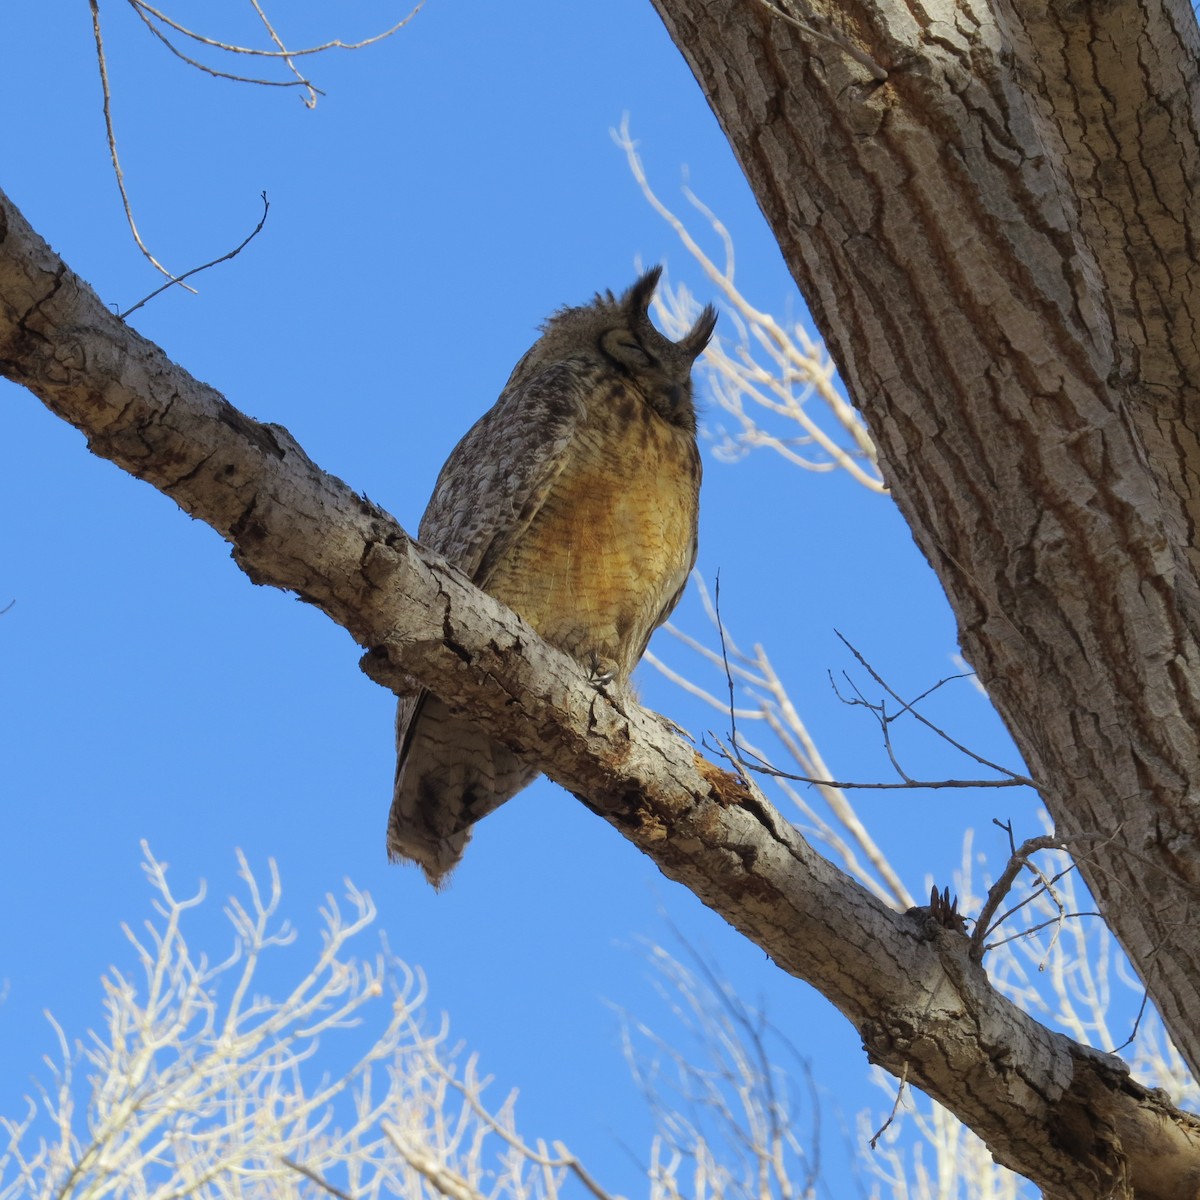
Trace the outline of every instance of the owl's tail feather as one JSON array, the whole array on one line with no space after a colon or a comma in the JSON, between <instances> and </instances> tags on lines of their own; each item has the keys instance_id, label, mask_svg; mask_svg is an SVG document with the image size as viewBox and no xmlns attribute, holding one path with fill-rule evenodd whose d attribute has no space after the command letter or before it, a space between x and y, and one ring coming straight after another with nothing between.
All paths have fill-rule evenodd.
<instances>
[{"instance_id":1,"label":"owl's tail feather","mask_svg":"<svg viewBox=\"0 0 1200 1200\"><path fill-rule=\"evenodd\" d=\"M452 715L445 704L432 694L426 693L401 702L397 723L398 762L393 801L388 820L387 851L392 860L410 860L421 866L430 884L440 888L461 858L471 834L471 826L501 805L534 780L539 773L472 722Z\"/></svg>"}]
</instances>

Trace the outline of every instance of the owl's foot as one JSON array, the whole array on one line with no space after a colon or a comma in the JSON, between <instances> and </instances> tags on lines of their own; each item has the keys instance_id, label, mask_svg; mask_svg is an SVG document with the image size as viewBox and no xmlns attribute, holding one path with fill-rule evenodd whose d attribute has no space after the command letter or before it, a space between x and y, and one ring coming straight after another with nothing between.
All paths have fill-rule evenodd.
<instances>
[{"instance_id":1,"label":"owl's foot","mask_svg":"<svg viewBox=\"0 0 1200 1200\"><path fill-rule=\"evenodd\" d=\"M618 672L617 664L614 660L606 658L594 651L590 653L588 662L589 682L599 690L603 689L617 678Z\"/></svg>"}]
</instances>

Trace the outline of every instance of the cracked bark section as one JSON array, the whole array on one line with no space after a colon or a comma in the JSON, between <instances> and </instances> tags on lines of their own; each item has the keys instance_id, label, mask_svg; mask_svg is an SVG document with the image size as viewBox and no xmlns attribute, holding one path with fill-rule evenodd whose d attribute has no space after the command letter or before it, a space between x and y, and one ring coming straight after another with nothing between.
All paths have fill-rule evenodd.
<instances>
[{"instance_id":1,"label":"cracked bark section","mask_svg":"<svg viewBox=\"0 0 1200 1200\"><path fill-rule=\"evenodd\" d=\"M1200 696L1200 363L1196 267L1200 90L1196 20L1189 6L1172 0L1110 0L1104 4L816 2L807 5L868 48L890 73L880 85L851 57L774 18L759 0L653 0L713 107L879 448L885 478L956 610L963 647L1025 756L1061 834L1112 833L1078 857L1083 874L1194 1071L1200 1073Z\"/></svg>"},{"instance_id":2,"label":"cracked bark section","mask_svg":"<svg viewBox=\"0 0 1200 1200\"><path fill-rule=\"evenodd\" d=\"M1123 1065L1045 1029L999 996L969 956L969 939L939 926L925 911L893 912L819 855L762 797L694 751L625 693L597 691L577 663L541 642L530 628L405 534L390 516L317 468L284 429L251 421L110 314L89 289L63 266L0 193L7 233L0 245L0 369L89 436L89 443L221 532L251 580L295 590L372 649L361 663L369 675L392 689L414 678L518 748L773 958L782 969L818 988L854 1023L872 1057L940 1099L983 1136L999 1159L1038 1182L1048 1196L1092 1200L1132 1178L1144 1200L1197 1194L1200 1171L1188 1118L1128 1080ZM1177 1162L1167 1185L1154 1183L1159 1163Z\"/></svg>"}]
</instances>

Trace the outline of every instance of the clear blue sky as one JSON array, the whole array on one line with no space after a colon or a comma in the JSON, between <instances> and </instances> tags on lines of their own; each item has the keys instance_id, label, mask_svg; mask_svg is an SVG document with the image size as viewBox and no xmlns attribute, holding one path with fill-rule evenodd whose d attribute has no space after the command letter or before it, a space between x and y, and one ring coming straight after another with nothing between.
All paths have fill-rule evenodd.
<instances>
[{"instance_id":1,"label":"clear blue sky","mask_svg":"<svg viewBox=\"0 0 1200 1200\"><path fill-rule=\"evenodd\" d=\"M2 383L0 596L3 669L0 901L0 1112L15 1112L54 1043L46 1008L76 1037L101 1021L101 972L133 960L119 927L150 915L138 844L145 837L183 893L205 878L215 902L195 919L194 940L217 958L228 944L217 900L234 887L236 846L258 867L279 860L287 910L314 946L317 904L347 876L374 895L393 950L429 973L432 1004L498 1080L497 1095L519 1086L524 1133L567 1141L608 1187L636 1196L650 1126L619 1052L613 1003L665 1025L637 950L638 938L668 939L667 917L809 1056L822 1086L831 1194L847 1193L844 1144L860 1107L881 1104L854 1032L812 989L788 978L563 791L543 780L482 825L452 886L435 896L416 872L387 865L382 842L393 767L393 698L361 676L350 637L294 598L249 584L218 537L150 488L89 455L82 438L18 388ZM121 158L144 236L177 272L231 249L258 220L263 189L272 203L266 230L241 256L139 311L130 323L247 413L288 427L316 462L383 504L414 531L441 461L500 388L550 310L632 282L637 262L664 262L704 300L712 290L635 186L609 133L626 112L656 187L675 203L683 176L735 234L743 289L761 307L802 312L794 286L712 114L647 0L586 4L437 0L385 45L307 62L324 95L311 113L293 92L214 81L169 58L123 4L103 5ZM867 718L835 701L826 674L854 667L833 632L839 628L905 691L917 692L954 669L955 629L941 592L892 505L838 476L807 475L763 455L731 466L707 457L699 570L721 575L723 615L736 638L766 643L835 772L854 778L887 777L877 733ZM38 230L105 301L124 309L157 285L127 233L108 157L87 5L6 5L0 23L4 188ZM866 794L860 809L914 891L951 880L967 825L1000 855L993 815L1032 824L1032 802L1011 792ZM273 14L292 43L364 37L402 14L401 4L286 2ZM963 741L1020 766L986 701L963 683L943 707ZM646 702L696 732L725 725L646 668L639 674ZM231 40L254 36L250 6L189 3L171 11ZM661 634L655 646L682 670L695 665ZM692 597L679 620L711 641Z\"/></svg>"}]
</instances>

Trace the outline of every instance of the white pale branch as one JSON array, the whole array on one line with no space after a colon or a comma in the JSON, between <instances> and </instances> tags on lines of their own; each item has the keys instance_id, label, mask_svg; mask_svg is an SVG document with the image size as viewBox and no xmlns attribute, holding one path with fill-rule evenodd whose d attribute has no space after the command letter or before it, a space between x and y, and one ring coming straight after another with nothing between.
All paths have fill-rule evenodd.
<instances>
[{"instance_id":1,"label":"white pale branch","mask_svg":"<svg viewBox=\"0 0 1200 1200\"><path fill-rule=\"evenodd\" d=\"M708 222L723 246L724 266L717 266L679 217L652 190L626 119L614 135L646 200L677 234L685 248L725 299L725 316L735 324L738 336L732 346L720 333L712 338L699 363L708 388L724 410L737 419L741 430L717 443L716 454L727 459L738 458L755 449L771 449L793 464L817 473L841 469L867 489L879 493L886 491L876 463L876 451L863 421L838 388L835 365L821 343L811 338L800 323L784 326L771 314L754 307L736 285L734 243L723 223L687 188L686 197ZM692 328L702 307L684 289L665 281L655 294L654 309L669 337L680 339ZM747 406L747 402L782 426L782 432L771 432Z\"/></svg>"},{"instance_id":2,"label":"white pale branch","mask_svg":"<svg viewBox=\"0 0 1200 1200\"><path fill-rule=\"evenodd\" d=\"M523 622L410 539L390 515L314 465L284 428L252 421L114 316L29 227L11 202L0 193L0 372L29 389L53 411L85 432L92 450L159 489L231 542L236 563L256 582L289 589L318 607L372 651L366 666L391 685L414 677L521 751L792 973L819 988L859 1030L870 1057L936 1096L984 1138L995 1155L1038 1182L1049 1196L1085 1200L1136 1176L1141 1200L1178 1196L1179 1173L1200 1169L1194 1122L1130 1078L1124 1064L1044 1028L995 992L960 932L939 927L925 910L897 913L825 860L756 791L702 759L626 694L598 693L575 662L547 646Z\"/></svg>"},{"instance_id":3,"label":"white pale branch","mask_svg":"<svg viewBox=\"0 0 1200 1200\"><path fill-rule=\"evenodd\" d=\"M686 964L658 944L646 947L646 956L671 1019L665 1031L622 1011L622 1030L626 1061L656 1117L658 1129L651 1160L651 1200L680 1196L680 1177L706 1180L713 1200L740 1197L773 1200L816 1196L820 1173L820 1101L809 1063L768 1020L766 1014L751 1007L713 968L688 949ZM802 1123L800 1090L808 1091L807 1119Z\"/></svg>"},{"instance_id":4,"label":"white pale branch","mask_svg":"<svg viewBox=\"0 0 1200 1200\"><path fill-rule=\"evenodd\" d=\"M376 916L370 898L348 885L348 913L330 896L323 910L322 949L309 969L278 999L267 999L262 978L264 956L292 941L295 933L279 916L280 884L272 863L270 891L263 893L244 858L238 856L247 901L233 899L226 910L234 932L229 957L215 965L191 949L183 931L189 912L204 900L204 888L191 898L174 895L165 868L143 844L145 871L155 895L155 917L139 932L124 930L135 952L136 971L111 968L103 980L105 1024L74 1047L59 1029L60 1057L51 1083L22 1119L0 1118L0 1197L7 1199L208 1194L237 1180L235 1195L252 1195L270 1180L281 1197L293 1195L285 1160L304 1162L324 1173L337 1168L354 1176L363 1200L379 1195L391 1171L374 1148L381 1116L427 1105L426 1074L403 1066L441 1055L440 1038L421 1033L413 1018L424 998L422 978L382 954L361 959L350 948ZM319 1046L382 1007L381 1029L343 1075L307 1083L302 1065ZM392 1078L392 1086L372 1089L372 1067ZM80 1059L87 1070L86 1096L76 1080ZM339 1129L329 1127L335 1109L343 1119Z\"/></svg>"},{"instance_id":5,"label":"white pale branch","mask_svg":"<svg viewBox=\"0 0 1200 1200\"><path fill-rule=\"evenodd\" d=\"M225 909L234 934L229 956L214 964L190 942L186 927L205 890L189 898L175 894L165 865L143 844L145 871L153 891L155 914L138 933L125 929L135 954L134 970L110 968L104 980L104 1025L73 1044L55 1024L60 1046L50 1083L21 1117L0 1117L0 1200L149 1200L153 1197L219 1196L229 1200L291 1200L325 1193L362 1200L401 1195L413 1200L557 1200L568 1168L588 1181L596 1200L610 1199L564 1148L553 1161L516 1138L513 1096L493 1111L473 1059L460 1066L444 1020L428 1030L424 978L387 952L359 950L376 911L369 897L348 883L344 904L328 896L322 910L321 944L315 958L289 976L274 951L293 942L295 930L279 915L281 889L273 862L266 890L239 854L244 897L231 897ZM349 1066L332 1077L322 1063L349 1052Z\"/></svg>"}]
</instances>

